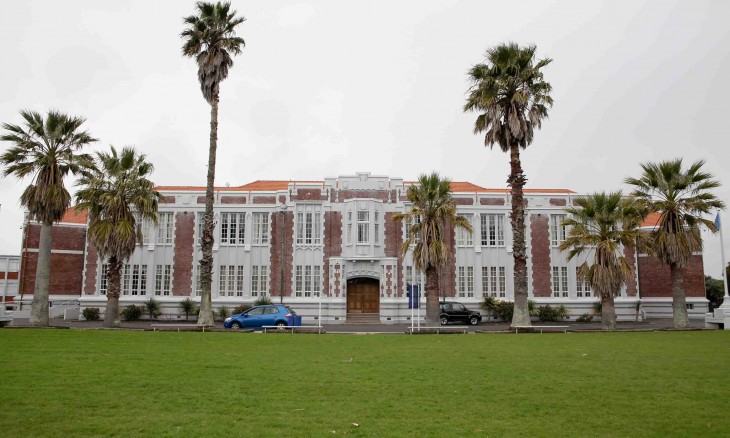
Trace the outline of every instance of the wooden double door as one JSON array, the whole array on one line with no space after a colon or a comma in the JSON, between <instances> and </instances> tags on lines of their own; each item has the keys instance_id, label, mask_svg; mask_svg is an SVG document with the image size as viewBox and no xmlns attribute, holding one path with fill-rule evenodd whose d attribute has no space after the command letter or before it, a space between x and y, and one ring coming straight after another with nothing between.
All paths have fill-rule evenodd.
<instances>
[{"instance_id":1,"label":"wooden double door","mask_svg":"<svg viewBox=\"0 0 730 438\"><path fill-rule=\"evenodd\" d=\"M374 279L364 278L348 279L347 288L347 313L379 313L379 281Z\"/></svg>"}]
</instances>

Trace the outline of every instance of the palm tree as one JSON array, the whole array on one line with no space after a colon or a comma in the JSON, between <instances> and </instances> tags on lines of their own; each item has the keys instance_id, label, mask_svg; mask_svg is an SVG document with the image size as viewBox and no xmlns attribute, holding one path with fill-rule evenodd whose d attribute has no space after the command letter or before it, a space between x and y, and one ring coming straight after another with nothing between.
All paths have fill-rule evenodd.
<instances>
[{"instance_id":1,"label":"palm tree","mask_svg":"<svg viewBox=\"0 0 730 438\"><path fill-rule=\"evenodd\" d=\"M211 300L211 293L214 233L213 208L217 137L219 90L220 84L228 75L229 68L233 66L232 55L240 54L246 42L235 34L236 27L245 21L245 17L236 17L236 11L230 11L230 3L216 3L196 2L197 14L184 18L185 24L190 26L181 33L181 37L185 40L182 49L183 56L195 57L198 65L198 77L204 98L211 105L211 122L205 209L203 221L201 271L200 279L202 292L198 325L209 326L215 324Z\"/></svg>"},{"instance_id":2,"label":"palm tree","mask_svg":"<svg viewBox=\"0 0 730 438\"><path fill-rule=\"evenodd\" d=\"M659 213L661 217L651 233L651 251L661 264L669 266L671 275L674 328L688 328L688 318L684 285L684 273L693 253L702 251L702 242L699 225L704 225L713 232L717 231L714 222L703 217L716 209L724 209L725 204L710 191L721 186L710 173L702 171L703 160L697 161L687 168L683 170L681 158L669 161L642 164L643 173L640 178L627 178L624 182L635 187L632 194L643 203L647 213Z\"/></svg>"},{"instance_id":3,"label":"palm tree","mask_svg":"<svg viewBox=\"0 0 730 438\"><path fill-rule=\"evenodd\" d=\"M407 193L408 200L412 203L410 210L403 213L395 214L394 219L399 221L404 219L411 224L409 230L409 237L403 242L402 252L405 257L413 245L413 262L415 270L425 272L426 282L426 323L430 326L435 326L439 324L439 268L445 265L453 256L451 247L446 240L447 224L449 223L472 232L472 226L465 217L456 215L456 208L451 195L450 179L441 179L438 173L434 172L429 175L424 174L419 177L418 184L409 186Z\"/></svg>"},{"instance_id":4,"label":"palm tree","mask_svg":"<svg viewBox=\"0 0 730 438\"><path fill-rule=\"evenodd\" d=\"M622 192L609 193L602 192L575 199L576 207L569 207L564 210L571 216L562 223L571 228L566 239L560 246L560 251L569 251L566 259L570 260L585 253L593 253L592 263L588 264L588 256L578 268L578 279L587 282L600 298L602 311L601 316L603 330L616 330L616 317L613 298L620 295L621 287L633 278L633 269L623 254L623 248L634 247L641 234L638 227L642 216L638 211L635 200L622 198Z\"/></svg>"},{"instance_id":5,"label":"palm tree","mask_svg":"<svg viewBox=\"0 0 730 438\"><path fill-rule=\"evenodd\" d=\"M79 159L84 156L77 153L82 147L96 141L88 132L81 130L81 125L85 122L85 118L69 116L53 110L49 111L45 118L40 113L24 110L19 112L24 120L23 126L5 123L2 128L7 131L0 139L13 145L0 156L0 163L5 166L3 171L5 176L12 174L21 179L27 176L33 176L31 184L26 188L21 196L21 205L27 209L30 219L41 222L41 228L36 273L36 279L30 318L30 326L48 326L48 304L52 239L52 224L60 219L70 204L71 196L64 186L63 178L70 173L79 172Z\"/></svg>"},{"instance_id":6,"label":"palm tree","mask_svg":"<svg viewBox=\"0 0 730 438\"><path fill-rule=\"evenodd\" d=\"M95 160L88 160L77 184L82 187L76 194L77 209L88 211L89 221L87 236L99 253L101 260L106 260L107 278L107 303L104 321L105 327L116 327L120 326L119 301L121 286L121 274L124 263L133 253L138 242L142 244L141 220L146 220L156 223L160 194L154 188L153 182L148 179L154 168L152 164L147 162L145 154L137 154L133 148L125 147L119 152L112 146L110 152L97 152Z\"/></svg>"},{"instance_id":7,"label":"palm tree","mask_svg":"<svg viewBox=\"0 0 730 438\"><path fill-rule=\"evenodd\" d=\"M513 244L515 303L512 325L531 325L528 308L527 259L526 251L523 188L527 180L523 172L520 159L520 151L532 143L535 128L540 128L542 122L548 115L548 107L552 106L553 101L549 94L552 89L551 85L544 81L541 69L551 63L551 59L535 60L536 46L521 47L514 43L507 43L488 49L486 53L487 63L473 66L468 74L473 84L469 89L464 111L474 111L482 113L477 117L474 127L474 134L485 132L484 144L491 148L497 143L502 151L510 154L510 173L507 182L511 189L511 222L513 234Z\"/></svg>"}]
</instances>

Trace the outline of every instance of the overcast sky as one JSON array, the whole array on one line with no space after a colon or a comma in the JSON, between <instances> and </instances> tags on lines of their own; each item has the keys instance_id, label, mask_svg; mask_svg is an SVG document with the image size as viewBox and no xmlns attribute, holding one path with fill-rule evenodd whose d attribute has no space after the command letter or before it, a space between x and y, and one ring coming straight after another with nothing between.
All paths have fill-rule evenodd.
<instances>
[{"instance_id":1,"label":"overcast sky","mask_svg":"<svg viewBox=\"0 0 730 438\"><path fill-rule=\"evenodd\" d=\"M241 185L259 179L320 179L362 171L410 179L433 169L453 180L504 188L509 169L507 154L484 147L482 138L472 134L475 113L463 113L469 67L484 60L484 49L506 41L537 45L539 56L554 59L544 71L554 90L551 114L522 157L529 188L568 188L578 192L624 189L623 178L640 174L639 163L682 157L688 162L704 158L706 166L724 185L717 193L726 202L730 201L730 154L727 141L730 92L725 80L730 67L730 2L724 1L391 1L235 1L232 6L248 20L238 29L247 44L221 88L217 184ZM0 21L0 122L20 123L19 109L44 112L52 108L88 118L85 127L101 141L90 150L133 144L147 155L156 167L153 180L159 185L205 185L210 109L200 94L195 61L180 56L182 17L194 13L194 1L25 1L4 3ZM17 199L29 180L0 177L0 254L19 254L22 213ZM706 233L705 271L717 278L721 273L720 238Z\"/></svg>"}]
</instances>

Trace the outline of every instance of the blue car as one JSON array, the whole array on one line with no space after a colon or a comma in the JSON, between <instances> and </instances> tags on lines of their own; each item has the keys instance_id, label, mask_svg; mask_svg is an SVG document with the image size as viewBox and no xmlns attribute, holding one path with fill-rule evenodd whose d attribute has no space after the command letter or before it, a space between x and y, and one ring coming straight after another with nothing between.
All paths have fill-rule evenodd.
<instances>
[{"instance_id":1,"label":"blue car","mask_svg":"<svg viewBox=\"0 0 730 438\"><path fill-rule=\"evenodd\" d=\"M296 319L296 312L288 306L282 305L263 305L253 307L241 313L233 315L225 319L224 324L225 328L235 330L243 328L261 328L264 326L278 326L283 327L294 323Z\"/></svg>"}]
</instances>

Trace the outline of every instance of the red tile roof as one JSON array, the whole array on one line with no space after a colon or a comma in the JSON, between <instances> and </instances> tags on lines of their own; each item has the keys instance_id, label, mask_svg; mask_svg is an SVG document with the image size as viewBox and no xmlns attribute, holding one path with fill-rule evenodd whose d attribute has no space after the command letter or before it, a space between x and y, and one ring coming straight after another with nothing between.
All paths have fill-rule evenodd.
<instances>
[{"instance_id":1,"label":"red tile roof","mask_svg":"<svg viewBox=\"0 0 730 438\"><path fill-rule=\"evenodd\" d=\"M59 223L84 224L86 224L87 220L87 211L77 211L75 207L71 207L66 210Z\"/></svg>"},{"instance_id":2,"label":"red tile roof","mask_svg":"<svg viewBox=\"0 0 730 438\"><path fill-rule=\"evenodd\" d=\"M644 220L641 225L641 227L649 227L653 228L654 227L658 224L661 217L661 213L657 212L653 212L655 213L650 213Z\"/></svg>"},{"instance_id":3,"label":"red tile roof","mask_svg":"<svg viewBox=\"0 0 730 438\"><path fill-rule=\"evenodd\" d=\"M266 192L275 191L286 190L290 184L324 185L324 181L308 181L302 180L298 181L278 180L258 180L241 186L221 187L216 187L214 191L262 191ZM469 182L451 182L452 193L510 193L510 188L485 188ZM158 186L155 190L162 191L192 191L203 192L207 189L202 186ZM542 189L526 188L523 193L562 194L573 194L576 192L566 189ZM417 183L417 181L406 181L405 185L412 185Z\"/></svg>"}]
</instances>

